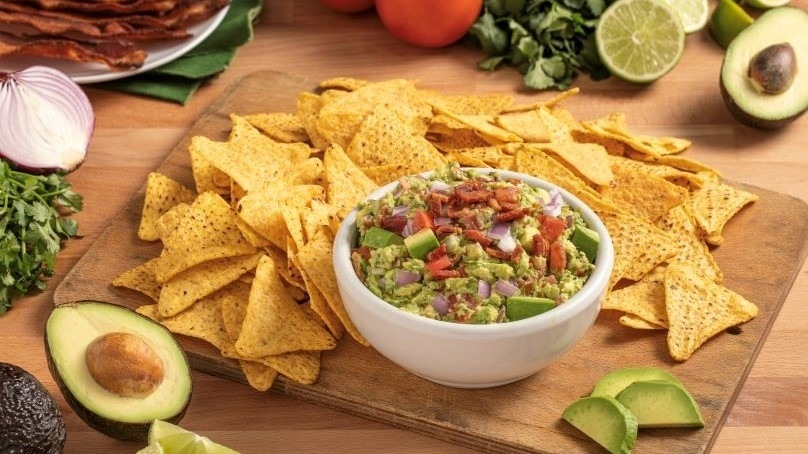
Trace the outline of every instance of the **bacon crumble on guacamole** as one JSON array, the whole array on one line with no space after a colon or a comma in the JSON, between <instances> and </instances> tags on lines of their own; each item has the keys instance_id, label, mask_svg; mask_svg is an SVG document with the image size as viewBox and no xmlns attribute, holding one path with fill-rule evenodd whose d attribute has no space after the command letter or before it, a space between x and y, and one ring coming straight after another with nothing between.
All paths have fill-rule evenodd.
<instances>
[{"instance_id":1,"label":"bacon crumble on guacamole","mask_svg":"<svg viewBox=\"0 0 808 454\"><path fill-rule=\"evenodd\" d=\"M514 321L542 313L564 302L582 288L593 270L599 240L596 233L587 227L581 215L565 203L558 191L532 187L519 180L502 178L498 172L480 173L454 163L437 170L430 177L413 176L400 179L396 189L377 200L362 202L357 217L358 243L352 255L354 269L369 290L395 307L430 318L459 323L482 324Z\"/></svg>"}]
</instances>

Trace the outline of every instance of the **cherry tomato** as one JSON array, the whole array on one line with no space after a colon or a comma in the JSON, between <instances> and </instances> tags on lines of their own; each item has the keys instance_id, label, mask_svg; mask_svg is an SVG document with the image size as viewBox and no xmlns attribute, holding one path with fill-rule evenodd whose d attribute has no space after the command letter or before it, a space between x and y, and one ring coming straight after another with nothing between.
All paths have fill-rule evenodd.
<instances>
[{"instance_id":1,"label":"cherry tomato","mask_svg":"<svg viewBox=\"0 0 808 454\"><path fill-rule=\"evenodd\" d=\"M433 48L447 46L461 39L479 16L482 8L483 0L376 0L376 10L383 24L394 36L403 41L422 47Z\"/></svg>"},{"instance_id":2,"label":"cherry tomato","mask_svg":"<svg viewBox=\"0 0 808 454\"><path fill-rule=\"evenodd\" d=\"M343 13L355 13L367 10L373 7L374 3L374 0L318 0L324 5L335 11Z\"/></svg>"}]
</instances>

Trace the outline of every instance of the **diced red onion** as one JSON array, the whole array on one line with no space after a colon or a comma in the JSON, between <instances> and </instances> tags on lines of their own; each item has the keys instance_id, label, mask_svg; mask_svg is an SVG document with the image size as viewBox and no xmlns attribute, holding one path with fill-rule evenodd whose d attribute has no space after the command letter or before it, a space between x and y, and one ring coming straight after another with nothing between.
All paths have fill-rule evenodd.
<instances>
[{"instance_id":1,"label":"diced red onion","mask_svg":"<svg viewBox=\"0 0 808 454\"><path fill-rule=\"evenodd\" d=\"M414 233L412 223L412 219L408 220L402 231L402 236L405 238L410 236Z\"/></svg>"},{"instance_id":2,"label":"diced red onion","mask_svg":"<svg viewBox=\"0 0 808 454\"><path fill-rule=\"evenodd\" d=\"M431 306L441 315L446 315L449 310L449 303L445 296L439 293L433 298L431 302Z\"/></svg>"},{"instance_id":3,"label":"diced red onion","mask_svg":"<svg viewBox=\"0 0 808 454\"><path fill-rule=\"evenodd\" d=\"M491 290L491 286L487 281L480 279L479 281L478 279L477 293L480 297L485 298L491 297L490 296Z\"/></svg>"},{"instance_id":4,"label":"diced red onion","mask_svg":"<svg viewBox=\"0 0 808 454\"><path fill-rule=\"evenodd\" d=\"M508 297L512 296L518 292L518 287L512 283L502 279L500 279L494 284L493 288L496 292L504 296Z\"/></svg>"},{"instance_id":5,"label":"diced red onion","mask_svg":"<svg viewBox=\"0 0 808 454\"><path fill-rule=\"evenodd\" d=\"M399 286L403 286L411 284L419 281L420 277L418 273L413 272L404 270L399 270L396 275L396 284Z\"/></svg>"},{"instance_id":6,"label":"diced red onion","mask_svg":"<svg viewBox=\"0 0 808 454\"><path fill-rule=\"evenodd\" d=\"M447 183L443 181L439 180L436 180L432 182L430 186L430 190L436 192L443 192L447 191L451 189L451 186Z\"/></svg>"},{"instance_id":7,"label":"diced red onion","mask_svg":"<svg viewBox=\"0 0 808 454\"><path fill-rule=\"evenodd\" d=\"M497 241L497 248L504 252L508 253L513 252L516 248L516 241L510 233L507 234Z\"/></svg>"},{"instance_id":8,"label":"diced red onion","mask_svg":"<svg viewBox=\"0 0 808 454\"><path fill-rule=\"evenodd\" d=\"M391 210L391 215L393 216L397 216L406 214L409 210L409 206L407 205L398 205L400 206L393 207Z\"/></svg>"},{"instance_id":9,"label":"diced red onion","mask_svg":"<svg viewBox=\"0 0 808 454\"><path fill-rule=\"evenodd\" d=\"M500 239L506 236L510 235L510 231L511 223L496 223L488 230L488 236L495 239Z\"/></svg>"},{"instance_id":10,"label":"diced red onion","mask_svg":"<svg viewBox=\"0 0 808 454\"><path fill-rule=\"evenodd\" d=\"M445 217L438 217L434 219L434 222L436 226L445 225L451 224L452 221L451 218Z\"/></svg>"},{"instance_id":11,"label":"diced red onion","mask_svg":"<svg viewBox=\"0 0 808 454\"><path fill-rule=\"evenodd\" d=\"M0 155L29 171L74 170L85 158L94 127L94 115L92 106L83 90L65 74L53 68L42 66L34 66L11 74L0 71L0 118L4 121L3 131L0 135Z\"/></svg>"},{"instance_id":12,"label":"diced red onion","mask_svg":"<svg viewBox=\"0 0 808 454\"><path fill-rule=\"evenodd\" d=\"M559 191L555 189L549 190L550 200L543 206L542 210L543 214L551 216L558 217L561 213L561 209L564 202L562 197Z\"/></svg>"}]
</instances>

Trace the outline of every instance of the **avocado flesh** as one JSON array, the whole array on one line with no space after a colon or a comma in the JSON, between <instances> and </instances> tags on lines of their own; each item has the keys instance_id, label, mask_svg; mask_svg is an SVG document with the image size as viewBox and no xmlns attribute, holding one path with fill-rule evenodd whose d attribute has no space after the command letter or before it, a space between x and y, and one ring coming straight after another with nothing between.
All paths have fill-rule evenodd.
<instances>
[{"instance_id":1,"label":"avocado flesh","mask_svg":"<svg viewBox=\"0 0 808 454\"><path fill-rule=\"evenodd\" d=\"M403 240L408 251L412 257L423 260L430 251L438 247L440 243L432 230L428 228L424 228Z\"/></svg>"},{"instance_id":2,"label":"avocado flesh","mask_svg":"<svg viewBox=\"0 0 808 454\"><path fill-rule=\"evenodd\" d=\"M91 427L111 437L123 440L146 441L151 420L158 419L176 423L182 418L190 400L192 385L190 370L185 354L167 329L154 321L122 306L108 303L87 301L60 305L53 310L46 324L45 342L50 371L73 410ZM90 374L85 358L87 347L94 339L111 332L125 332L135 334L147 342L163 363L164 375L156 389L144 397L123 397L109 391L98 384Z\"/></svg>"},{"instance_id":3,"label":"avocado flesh","mask_svg":"<svg viewBox=\"0 0 808 454\"><path fill-rule=\"evenodd\" d=\"M7 454L60 454L66 441L66 430L61 412L56 402L44 386L32 375L18 366L6 363L0 363L0 452Z\"/></svg>"},{"instance_id":4,"label":"avocado flesh","mask_svg":"<svg viewBox=\"0 0 808 454\"><path fill-rule=\"evenodd\" d=\"M636 416L639 428L664 427L704 427L704 422L697 404L691 395L679 384L663 380L641 380L633 383L617 395L616 399L630 410Z\"/></svg>"},{"instance_id":5,"label":"avocado flesh","mask_svg":"<svg viewBox=\"0 0 808 454\"><path fill-rule=\"evenodd\" d=\"M665 370L652 366L642 366L638 367L632 367L622 368L611 371L602 377L596 384L591 394L593 396L608 396L615 397L628 386L636 381L645 380L662 380L667 381L681 385L681 382L674 376Z\"/></svg>"},{"instance_id":6,"label":"avocado flesh","mask_svg":"<svg viewBox=\"0 0 808 454\"><path fill-rule=\"evenodd\" d=\"M578 399L567 407L562 414L563 419L567 421L611 453L616 454L626 454L630 453L635 443L638 432L637 419L626 407L614 398L609 396L591 396Z\"/></svg>"},{"instance_id":7,"label":"avocado flesh","mask_svg":"<svg viewBox=\"0 0 808 454\"><path fill-rule=\"evenodd\" d=\"M735 37L726 50L721 69L721 92L728 109L739 122L750 126L769 129L781 127L797 118L808 109L808 41L808 12L792 7L779 7L767 11L748 27ZM748 75L749 65L753 58L762 50L772 45L789 42L796 53L797 73L791 86L783 92L775 94L765 93L754 86Z\"/></svg>"}]
</instances>

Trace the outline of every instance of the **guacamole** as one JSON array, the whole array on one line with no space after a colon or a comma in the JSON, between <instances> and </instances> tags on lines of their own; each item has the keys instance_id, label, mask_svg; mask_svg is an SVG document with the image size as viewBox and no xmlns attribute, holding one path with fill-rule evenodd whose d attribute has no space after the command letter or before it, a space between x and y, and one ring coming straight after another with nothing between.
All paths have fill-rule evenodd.
<instances>
[{"instance_id":1,"label":"guacamole","mask_svg":"<svg viewBox=\"0 0 808 454\"><path fill-rule=\"evenodd\" d=\"M587 227L581 215L564 202L559 191L531 187L519 180L502 178L498 173L479 173L450 164L426 178L416 176L400 179L396 189L377 200L362 202L357 217L358 242L352 253L352 263L357 274L371 292L399 309L435 319L460 323L481 324L507 322L533 316L561 304L582 288L593 270L598 241L597 233Z\"/></svg>"}]
</instances>

